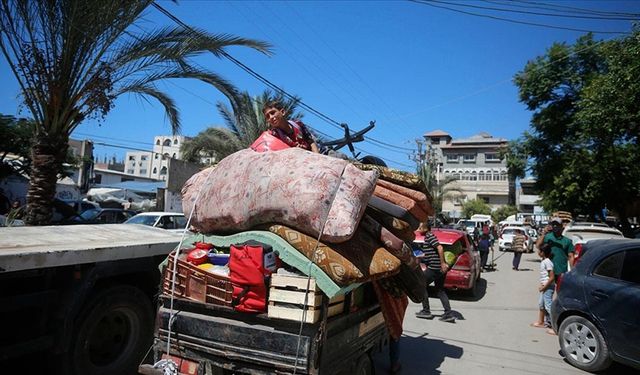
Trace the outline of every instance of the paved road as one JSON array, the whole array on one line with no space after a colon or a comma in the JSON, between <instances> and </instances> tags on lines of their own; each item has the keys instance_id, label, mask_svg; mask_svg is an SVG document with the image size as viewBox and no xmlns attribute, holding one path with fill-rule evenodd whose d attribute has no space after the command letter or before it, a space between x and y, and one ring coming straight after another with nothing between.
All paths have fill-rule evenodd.
<instances>
[{"instance_id":1,"label":"paved road","mask_svg":"<svg viewBox=\"0 0 640 375\"><path fill-rule=\"evenodd\" d=\"M482 295L477 301L450 293L452 309L461 316L454 324L416 318L414 314L422 307L418 304L410 303L404 322L404 333L401 339L401 350L402 374L492 374L539 374L550 375L587 374L564 362L560 355L557 337L547 334L544 329L530 327L529 324L537 319L537 307L538 293L537 289L539 260L536 254L524 254L518 272L511 269L512 253L494 252L497 271L482 273ZM387 374L389 366L387 352L374 355L377 374ZM442 305L438 299L430 298L433 314L442 314Z\"/></svg>"}]
</instances>

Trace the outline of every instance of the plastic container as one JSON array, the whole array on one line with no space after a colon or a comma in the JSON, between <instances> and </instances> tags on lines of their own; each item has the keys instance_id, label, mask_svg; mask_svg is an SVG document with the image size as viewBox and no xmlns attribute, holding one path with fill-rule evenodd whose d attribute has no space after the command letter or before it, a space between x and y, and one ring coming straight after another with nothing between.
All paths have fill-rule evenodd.
<instances>
[{"instance_id":1,"label":"plastic container","mask_svg":"<svg viewBox=\"0 0 640 375\"><path fill-rule=\"evenodd\" d=\"M218 265L223 266L228 264L230 256L229 254L221 254L213 252L209 252L208 254L208 258L209 262L215 265Z\"/></svg>"},{"instance_id":2,"label":"plastic container","mask_svg":"<svg viewBox=\"0 0 640 375\"><path fill-rule=\"evenodd\" d=\"M187 256L187 262L188 262L196 266L207 262L208 260L207 256L208 252L207 250L201 249L196 248L196 249L190 251Z\"/></svg>"}]
</instances>

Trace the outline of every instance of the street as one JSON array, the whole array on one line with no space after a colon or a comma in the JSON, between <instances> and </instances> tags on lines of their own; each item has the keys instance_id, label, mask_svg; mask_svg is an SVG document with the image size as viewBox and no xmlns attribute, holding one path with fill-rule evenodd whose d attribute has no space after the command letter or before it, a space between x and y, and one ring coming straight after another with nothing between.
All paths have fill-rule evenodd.
<instances>
[{"instance_id":1,"label":"street","mask_svg":"<svg viewBox=\"0 0 640 375\"><path fill-rule=\"evenodd\" d=\"M496 250L494 256L497 266L495 271L482 273L480 298L475 300L456 293L449 293L452 308L458 317L455 323L446 323L438 320L438 315L442 314L442 305L438 298L431 298L430 303L435 320L416 319L415 313L421 309L421 305L410 302L404 321L404 332L400 342L401 374L555 374L587 374L564 362L559 353L558 337L547 334L543 329L528 326L537 319L539 260L536 254L523 254L519 272L511 269L512 253L503 253ZM374 354L374 361L377 374L387 374L389 367L388 352Z\"/></svg>"}]
</instances>

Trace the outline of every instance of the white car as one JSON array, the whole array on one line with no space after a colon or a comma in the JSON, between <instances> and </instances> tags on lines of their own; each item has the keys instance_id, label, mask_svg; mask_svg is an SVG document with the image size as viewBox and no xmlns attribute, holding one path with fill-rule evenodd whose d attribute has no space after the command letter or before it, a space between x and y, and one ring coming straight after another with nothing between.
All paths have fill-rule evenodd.
<instances>
[{"instance_id":1,"label":"white car","mask_svg":"<svg viewBox=\"0 0 640 375\"><path fill-rule=\"evenodd\" d=\"M526 228L522 227L508 226L503 228L498 240L499 246L499 251L504 251L511 250L511 246L513 241L514 236L518 233L520 233L525 236L525 250L528 251L531 249L532 245L531 239L527 232Z\"/></svg>"},{"instance_id":2,"label":"white car","mask_svg":"<svg viewBox=\"0 0 640 375\"><path fill-rule=\"evenodd\" d=\"M624 238L623 233L617 229L610 227L606 224L602 223L586 222L574 222L566 227L563 231L563 236L567 237L572 240L574 246L576 259L579 257L582 250L582 246L589 241L597 239L620 239Z\"/></svg>"},{"instance_id":3,"label":"white car","mask_svg":"<svg viewBox=\"0 0 640 375\"><path fill-rule=\"evenodd\" d=\"M165 229L174 232L182 232L186 225L187 221L183 213L169 212L143 212L132 217L125 222L125 224L140 224Z\"/></svg>"}]
</instances>

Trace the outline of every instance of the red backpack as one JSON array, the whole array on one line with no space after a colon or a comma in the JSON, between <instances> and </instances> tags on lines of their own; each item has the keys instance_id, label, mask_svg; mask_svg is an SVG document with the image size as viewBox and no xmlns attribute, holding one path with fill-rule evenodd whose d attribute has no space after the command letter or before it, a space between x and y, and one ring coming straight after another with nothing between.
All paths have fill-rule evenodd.
<instances>
[{"instance_id":1,"label":"red backpack","mask_svg":"<svg viewBox=\"0 0 640 375\"><path fill-rule=\"evenodd\" d=\"M263 260L264 254L272 251L270 246L254 241L250 241L242 244L231 245L230 250L230 258L229 262L230 278L233 288L232 304L235 310L245 312L262 312L266 311L267 290L265 279L271 275L271 271L264 268Z\"/></svg>"}]
</instances>

